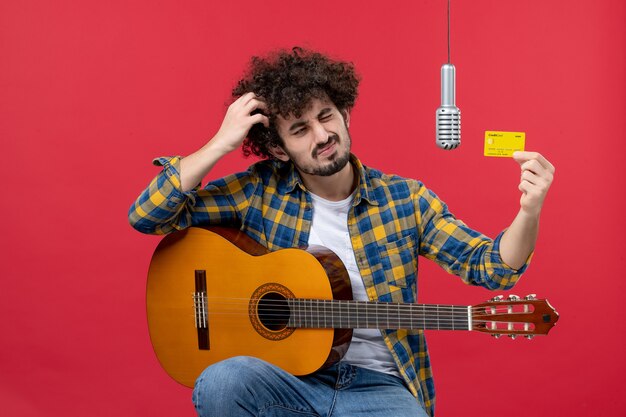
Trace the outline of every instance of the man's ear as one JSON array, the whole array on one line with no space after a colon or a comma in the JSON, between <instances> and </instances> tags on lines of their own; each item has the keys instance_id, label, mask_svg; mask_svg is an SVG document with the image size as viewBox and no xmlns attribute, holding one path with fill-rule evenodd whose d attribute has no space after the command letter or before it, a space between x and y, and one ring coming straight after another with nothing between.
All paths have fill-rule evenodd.
<instances>
[{"instance_id":1,"label":"man's ear","mask_svg":"<svg viewBox=\"0 0 626 417\"><path fill-rule=\"evenodd\" d=\"M276 158L281 161L286 162L290 159L289 157L281 147L277 145L272 145L268 147L268 151Z\"/></svg>"},{"instance_id":2,"label":"man's ear","mask_svg":"<svg viewBox=\"0 0 626 417\"><path fill-rule=\"evenodd\" d=\"M346 127L349 127L350 121L350 109L348 108L344 109L343 109L340 111L344 119L344 120Z\"/></svg>"}]
</instances>

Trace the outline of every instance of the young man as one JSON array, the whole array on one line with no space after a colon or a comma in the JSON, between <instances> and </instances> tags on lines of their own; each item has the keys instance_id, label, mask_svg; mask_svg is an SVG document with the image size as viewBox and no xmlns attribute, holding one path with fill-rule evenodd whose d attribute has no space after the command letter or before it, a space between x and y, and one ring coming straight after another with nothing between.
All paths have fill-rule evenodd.
<instances>
[{"instance_id":1,"label":"young man","mask_svg":"<svg viewBox=\"0 0 626 417\"><path fill-rule=\"evenodd\" d=\"M232 92L235 100L229 107L220 129L208 143L190 156L156 159L163 170L129 209L130 224L141 232L162 234L196 225L227 225L238 227L270 250L318 244L328 247L340 257L349 272L355 300L413 303L416 299L418 254L432 260L469 283L492 289L510 289L525 269L535 244L542 204L552 181L554 167L538 153L520 152L513 158L522 166L520 211L510 226L493 240L467 227L449 212L446 205L419 181L387 175L363 165L350 151L350 111L356 100L359 81L351 64L334 61L321 54L296 48L291 51L280 51L265 58L253 57L249 71ZM209 366L198 379L192 396L199 416L367 416L433 416L435 396L431 368L423 331L355 329L349 350L340 363L306 377L296 377L256 358L238 357ZM264 159L243 172L215 180L200 189L199 184L221 158L243 145L245 155L252 153Z\"/></svg>"}]
</instances>

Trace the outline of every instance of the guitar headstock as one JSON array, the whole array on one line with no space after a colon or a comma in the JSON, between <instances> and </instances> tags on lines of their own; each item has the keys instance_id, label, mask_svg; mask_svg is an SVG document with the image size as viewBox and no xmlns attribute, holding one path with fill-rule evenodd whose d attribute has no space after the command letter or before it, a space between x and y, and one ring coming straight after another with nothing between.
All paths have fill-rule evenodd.
<instances>
[{"instance_id":1,"label":"guitar headstock","mask_svg":"<svg viewBox=\"0 0 626 417\"><path fill-rule=\"evenodd\" d=\"M536 299L535 295L531 294L523 298L511 294L506 300L501 296L497 296L484 303L472 306L472 330L488 333L497 338L503 335L507 335L514 339L518 336L524 336L530 339L536 335L546 335L559 319L559 315L547 300Z\"/></svg>"}]
</instances>

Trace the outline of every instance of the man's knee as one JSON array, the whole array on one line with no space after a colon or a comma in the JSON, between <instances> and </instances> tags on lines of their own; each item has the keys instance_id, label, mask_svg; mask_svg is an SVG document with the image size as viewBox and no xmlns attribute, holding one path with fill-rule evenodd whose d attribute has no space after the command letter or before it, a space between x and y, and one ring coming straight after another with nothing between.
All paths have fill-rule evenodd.
<instances>
[{"instance_id":1,"label":"man's knee","mask_svg":"<svg viewBox=\"0 0 626 417\"><path fill-rule=\"evenodd\" d=\"M193 401L198 411L209 408L213 409L222 405L231 403L230 399L236 401L249 399L253 394L250 389L258 385L258 381L262 379L264 374L271 365L259 359L244 356L230 358L214 364L206 368L197 379L195 385L193 393Z\"/></svg>"}]
</instances>

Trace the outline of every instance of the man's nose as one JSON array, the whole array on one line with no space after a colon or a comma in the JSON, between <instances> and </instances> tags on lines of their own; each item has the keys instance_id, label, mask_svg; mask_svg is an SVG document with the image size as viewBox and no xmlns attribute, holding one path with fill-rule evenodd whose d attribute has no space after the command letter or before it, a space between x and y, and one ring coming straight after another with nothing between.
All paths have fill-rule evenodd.
<instances>
[{"instance_id":1,"label":"man's nose","mask_svg":"<svg viewBox=\"0 0 626 417\"><path fill-rule=\"evenodd\" d=\"M313 126L314 139L317 144L322 144L327 142L329 137L329 133L326 129L324 125L318 121L318 122L314 123Z\"/></svg>"}]
</instances>

